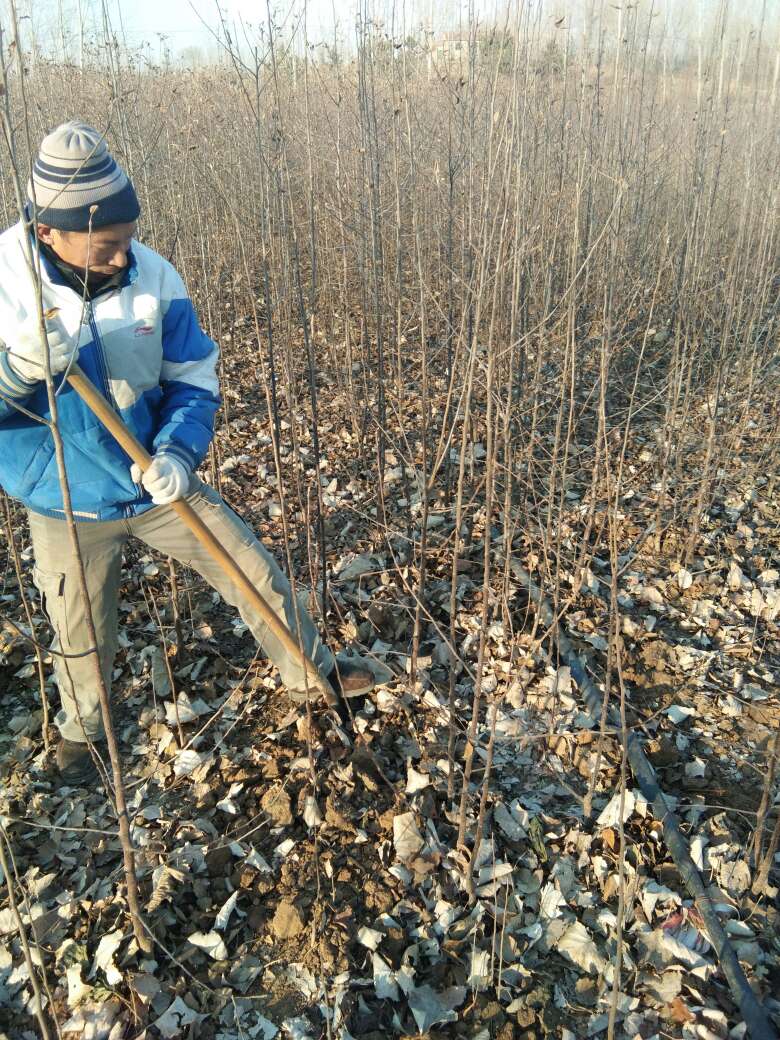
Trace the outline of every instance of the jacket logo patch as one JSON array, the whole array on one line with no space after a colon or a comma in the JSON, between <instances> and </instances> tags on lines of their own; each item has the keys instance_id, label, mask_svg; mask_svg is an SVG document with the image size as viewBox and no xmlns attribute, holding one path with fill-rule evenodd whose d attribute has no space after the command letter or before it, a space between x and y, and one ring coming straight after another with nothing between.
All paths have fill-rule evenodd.
<instances>
[{"instance_id":1,"label":"jacket logo patch","mask_svg":"<svg viewBox=\"0 0 780 1040\"><path fill-rule=\"evenodd\" d=\"M136 327L134 331L134 337L149 335L155 332L154 326L148 325L141 325Z\"/></svg>"}]
</instances>

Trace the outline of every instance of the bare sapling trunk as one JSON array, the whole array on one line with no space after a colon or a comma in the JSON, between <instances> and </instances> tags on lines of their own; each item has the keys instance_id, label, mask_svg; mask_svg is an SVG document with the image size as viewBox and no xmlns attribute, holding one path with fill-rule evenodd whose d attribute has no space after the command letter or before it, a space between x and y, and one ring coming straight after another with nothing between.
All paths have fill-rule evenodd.
<instances>
[{"instance_id":1,"label":"bare sapling trunk","mask_svg":"<svg viewBox=\"0 0 780 1040\"><path fill-rule=\"evenodd\" d=\"M32 225L30 229L34 237L34 246L30 235L25 235L25 257L33 284L38 314L39 335L44 346L45 378L50 416L50 424L68 534L84 608L86 633L93 656L96 687L99 695L102 720L113 774L115 803L122 850L129 911L136 940L142 951L150 953L153 947L142 921L138 887L135 868L135 855L132 843L124 786L122 763L112 723L109 695L103 676L94 621L72 504L65 462L64 447L58 424L58 404L50 367L40 264L40 252L35 221L36 205L32 198ZM12 172L19 217L27 227L21 181L8 105L8 71L3 57L2 75L6 98L2 119L8 157ZM22 46L19 38L15 0L10 0L20 95L24 113L28 153L32 154L23 71Z\"/></svg>"}]
</instances>

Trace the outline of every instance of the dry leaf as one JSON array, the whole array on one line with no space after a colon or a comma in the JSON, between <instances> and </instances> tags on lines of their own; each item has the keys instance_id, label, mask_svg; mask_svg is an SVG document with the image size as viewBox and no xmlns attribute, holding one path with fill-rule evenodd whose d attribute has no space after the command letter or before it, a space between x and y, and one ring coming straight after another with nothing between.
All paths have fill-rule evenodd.
<instances>
[{"instance_id":1,"label":"dry leaf","mask_svg":"<svg viewBox=\"0 0 780 1040\"><path fill-rule=\"evenodd\" d=\"M403 862L407 862L415 858L424 845L424 840L418 828L414 813L409 812L395 816L393 821L394 845L397 856Z\"/></svg>"},{"instance_id":2,"label":"dry leaf","mask_svg":"<svg viewBox=\"0 0 780 1040\"><path fill-rule=\"evenodd\" d=\"M216 931L213 930L208 933L196 932L189 936L187 941L203 950L214 960L221 961L228 959L228 951L221 937Z\"/></svg>"},{"instance_id":3,"label":"dry leaf","mask_svg":"<svg viewBox=\"0 0 780 1040\"><path fill-rule=\"evenodd\" d=\"M163 1015L158 1018L153 1024L167 1040L176 1040L186 1035L188 1029L193 1023L197 1023L203 1020L205 1016L196 1012L185 1003L178 995Z\"/></svg>"},{"instance_id":4,"label":"dry leaf","mask_svg":"<svg viewBox=\"0 0 780 1040\"><path fill-rule=\"evenodd\" d=\"M695 1022L695 1016L689 1009L680 996L678 995L669 1005L670 1016L675 1023L679 1025L683 1025L689 1022Z\"/></svg>"}]
</instances>

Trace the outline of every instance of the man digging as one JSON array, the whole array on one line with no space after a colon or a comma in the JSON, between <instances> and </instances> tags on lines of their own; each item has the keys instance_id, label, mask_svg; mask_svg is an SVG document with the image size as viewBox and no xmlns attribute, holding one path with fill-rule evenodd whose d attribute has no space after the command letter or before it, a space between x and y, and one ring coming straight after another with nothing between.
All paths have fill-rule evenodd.
<instances>
[{"instance_id":1,"label":"man digging","mask_svg":"<svg viewBox=\"0 0 780 1040\"><path fill-rule=\"evenodd\" d=\"M180 276L168 261L133 238L140 209L133 186L97 131L79 121L60 125L43 140L27 193L36 202L44 307L55 316L46 321L50 366L58 394L59 426L105 682L109 689L117 645L118 593L123 545L132 537L196 570L238 611L278 671L292 701L305 701L307 681L301 661L289 654L250 603L170 507L184 498L240 567L339 696L358 696L374 687L373 673L361 663L337 661L320 637L311 616L298 608L299 629L289 581L249 527L194 473L208 451L219 401L216 371L218 348L202 331ZM24 258L25 223L20 222L0 235L0 422L0 484L27 508L35 559L34 578L55 633L53 648L67 655L84 653L90 647L75 560L71 556L52 437L46 426L18 409L50 419L34 286ZM87 742L99 744L104 737L92 656L54 656L54 670L62 704L55 720L61 735L55 757L64 782L75 786L95 780L97 773ZM62 375L75 360L154 459L143 475Z\"/></svg>"}]
</instances>

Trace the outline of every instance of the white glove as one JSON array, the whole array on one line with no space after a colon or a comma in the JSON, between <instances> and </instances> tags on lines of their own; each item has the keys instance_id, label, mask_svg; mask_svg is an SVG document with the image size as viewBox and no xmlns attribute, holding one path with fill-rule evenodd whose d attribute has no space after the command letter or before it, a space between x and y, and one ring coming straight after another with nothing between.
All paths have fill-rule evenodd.
<instances>
[{"instance_id":1,"label":"white glove","mask_svg":"<svg viewBox=\"0 0 780 1040\"><path fill-rule=\"evenodd\" d=\"M14 343L9 345L7 357L10 366L16 375L26 382L33 383L45 379L44 349L37 321L26 321ZM46 323L51 373L55 375L64 372L78 353L78 348L67 334L59 322L50 318Z\"/></svg>"},{"instance_id":2,"label":"white glove","mask_svg":"<svg viewBox=\"0 0 780 1040\"><path fill-rule=\"evenodd\" d=\"M167 505L182 498L188 491L190 480L190 471L181 461L172 455L163 454L155 455L150 466L142 473L140 467L134 463L130 471L131 479L136 483L141 483L149 493L155 505Z\"/></svg>"}]
</instances>

